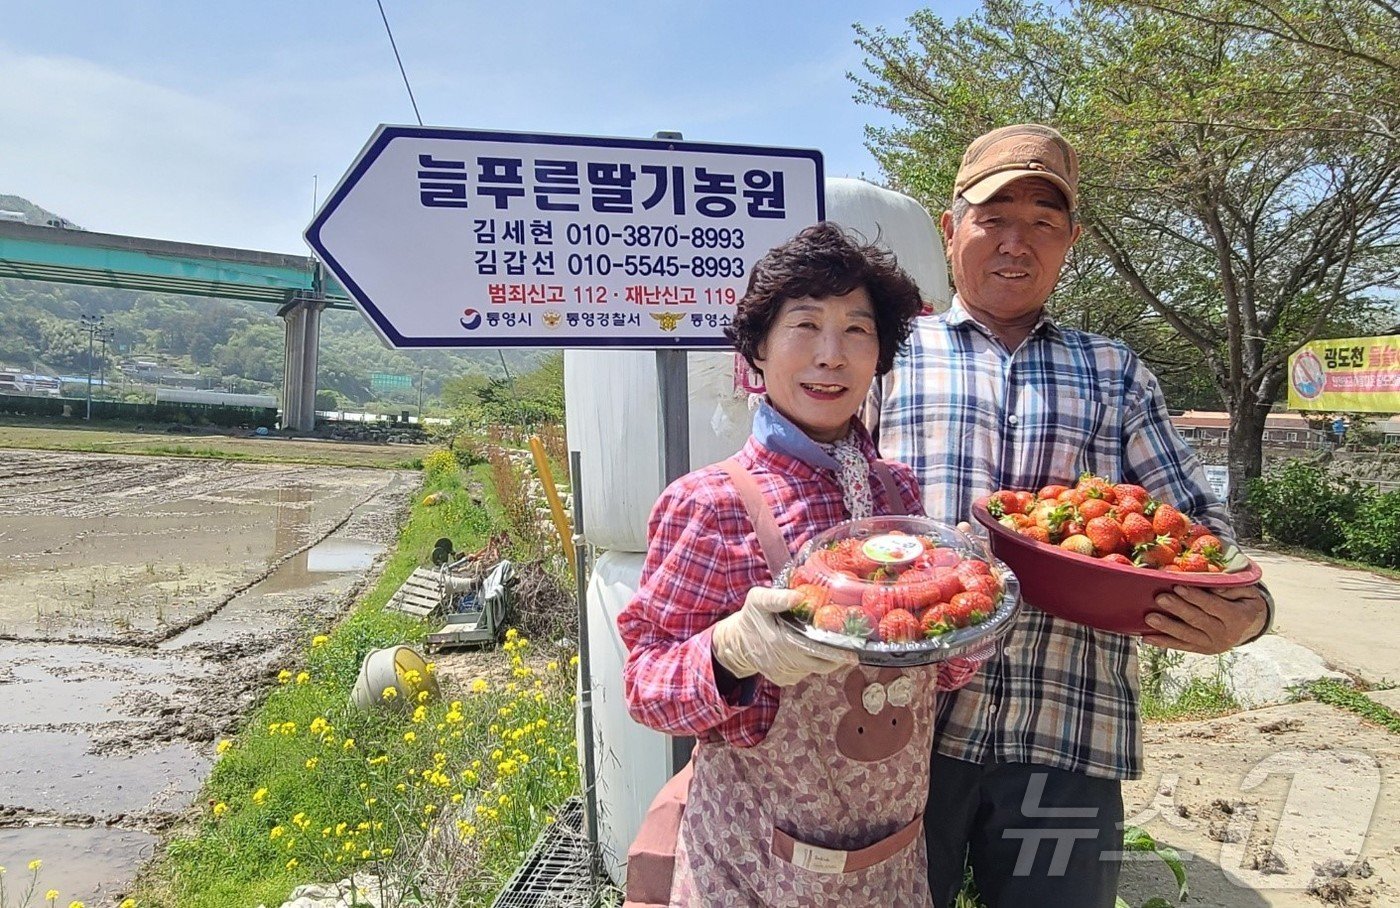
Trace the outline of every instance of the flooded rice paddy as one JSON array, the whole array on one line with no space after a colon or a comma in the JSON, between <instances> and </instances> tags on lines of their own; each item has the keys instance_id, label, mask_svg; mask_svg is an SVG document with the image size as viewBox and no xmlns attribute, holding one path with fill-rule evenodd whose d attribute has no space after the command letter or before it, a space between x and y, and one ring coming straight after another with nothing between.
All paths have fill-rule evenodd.
<instances>
[{"instance_id":1,"label":"flooded rice paddy","mask_svg":"<svg viewBox=\"0 0 1400 908\"><path fill-rule=\"evenodd\" d=\"M341 613L394 536L399 510L418 481L415 473L6 450L0 453L0 866L9 867L11 888L31 859L43 859L38 890L59 889L63 905L77 898L92 907L114 904L165 828L190 806L211 764L216 740L235 731L240 718L306 635Z\"/></svg>"}]
</instances>

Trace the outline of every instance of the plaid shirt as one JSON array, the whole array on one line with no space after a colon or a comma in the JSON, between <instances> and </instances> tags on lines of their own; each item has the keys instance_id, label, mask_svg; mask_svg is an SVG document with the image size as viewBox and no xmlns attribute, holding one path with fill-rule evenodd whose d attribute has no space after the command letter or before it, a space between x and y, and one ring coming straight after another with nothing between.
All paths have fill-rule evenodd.
<instances>
[{"instance_id":1,"label":"plaid shirt","mask_svg":"<svg viewBox=\"0 0 1400 908\"><path fill-rule=\"evenodd\" d=\"M972 499L1000 488L1037 489L1047 484L1071 482L1086 470L1116 481L1136 483L1229 538L1228 511L1211 492L1198 459L1172 427L1156 380L1127 346L1107 338L1057 326L1044 316L1019 348L1011 353L955 300L948 313L919 319L909 349L872 393L865 419L884 454L910 464L922 481L924 506L931 517L949 522L969 519ZM939 753L972 762L1039 763L1103 778L1137 778L1142 773L1137 638L1087 628L1025 607L997 655L969 685L941 703L935 740Z\"/></svg>"},{"instance_id":2,"label":"plaid shirt","mask_svg":"<svg viewBox=\"0 0 1400 908\"><path fill-rule=\"evenodd\" d=\"M629 653L624 670L624 690L630 714L639 723L664 732L746 747L762 742L773 722L780 703L781 689L761 676L747 680L729 699L717 690L711 651L711 626L740 608L750 587L771 585L773 579L740 496L722 470L711 465L672 482L655 505L649 523L649 546L637 594L618 617L618 626ZM765 403L757 415L753 434L735 459L753 475L791 551L795 552L814 534L848 519L833 459ZM947 689L965 684L981 663L957 658L940 667L938 688ZM916 480L907 466L890 463L908 514L920 513ZM891 512L882 483L871 482L875 514ZM876 458L873 444L859 423L853 423L859 445L869 460Z\"/></svg>"}]
</instances>

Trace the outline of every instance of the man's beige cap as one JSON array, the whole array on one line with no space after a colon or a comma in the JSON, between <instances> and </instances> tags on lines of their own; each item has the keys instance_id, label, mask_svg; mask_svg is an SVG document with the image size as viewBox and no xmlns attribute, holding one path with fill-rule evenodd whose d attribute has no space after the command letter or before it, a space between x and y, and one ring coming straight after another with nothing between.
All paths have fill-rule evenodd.
<instances>
[{"instance_id":1,"label":"man's beige cap","mask_svg":"<svg viewBox=\"0 0 1400 908\"><path fill-rule=\"evenodd\" d=\"M1064 192L1070 211L1077 209L1078 160L1076 152L1057 130L1039 124L1017 124L996 129L974 140L967 148L955 180L954 198L963 197L973 204L982 204L1008 183L1027 177L1039 177L1047 180Z\"/></svg>"}]
</instances>

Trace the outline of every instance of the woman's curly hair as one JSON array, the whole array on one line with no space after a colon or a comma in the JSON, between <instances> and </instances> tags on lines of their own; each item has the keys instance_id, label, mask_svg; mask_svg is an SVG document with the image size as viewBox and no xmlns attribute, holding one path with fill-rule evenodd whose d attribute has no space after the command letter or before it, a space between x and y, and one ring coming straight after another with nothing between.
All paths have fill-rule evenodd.
<instances>
[{"instance_id":1,"label":"woman's curly hair","mask_svg":"<svg viewBox=\"0 0 1400 908\"><path fill-rule=\"evenodd\" d=\"M822 222L802 230L797 236L770 251L753 266L744 297L739 301L733 323L725 328L725 334L754 369L758 350L785 300L841 296L863 286L871 300L875 314L879 351L876 374L881 376L891 370L895 357L907 339L923 306L917 285L897 263L892 252L863 241L832 222Z\"/></svg>"}]
</instances>

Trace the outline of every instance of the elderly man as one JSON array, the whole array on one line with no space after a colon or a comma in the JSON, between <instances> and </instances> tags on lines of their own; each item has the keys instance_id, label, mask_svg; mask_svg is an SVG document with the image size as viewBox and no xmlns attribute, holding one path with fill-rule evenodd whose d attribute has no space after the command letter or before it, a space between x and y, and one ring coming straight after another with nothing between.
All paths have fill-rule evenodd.
<instances>
[{"instance_id":1,"label":"elderly man","mask_svg":"<svg viewBox=\"0 0 1400 908\"><path fill-rule=\"evenodd\" d=\"M1085 471L1140 485L1229 538L1228 512L1212 493L1197 458L1171 426L1157 380L1125 344L1055 324L1044 309L1077 238L1078 154L1056 130L1040 125L1014 125L991 131L968 146L955 180L952 209L940 218L957 294L948 312L921 320L906 352L873 391L865 415L883 455L915 467L928 515L950 522L968 520L972 500L999 488L1036 489L1051 483L1071 483ZM1142 766L1137 639L1072 623L1032 608L1025 608L998 653L968 686L944 698L939 709L926 822L930 880L936 905L951 906L968 865L989 908L1060 906L1113 908L1117 887L1123 816L1121 780L1140 777ZM1265 633L1272 608L1259 586L1210 593L1179 586L1159 599L1145 643L1203 653L1218 653Z\"/></svg>"}]
</instances>

